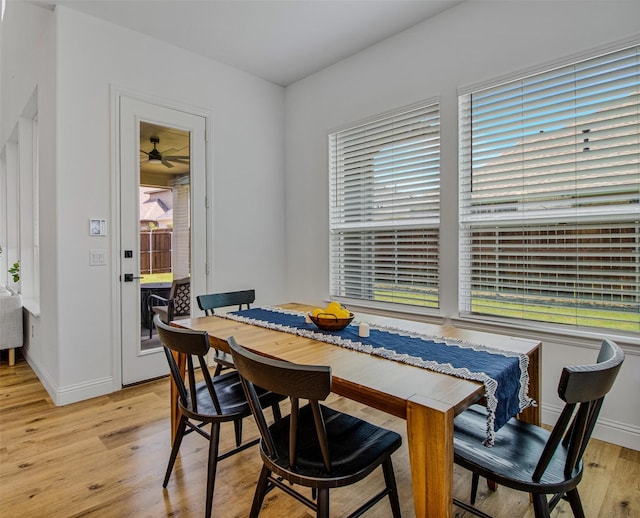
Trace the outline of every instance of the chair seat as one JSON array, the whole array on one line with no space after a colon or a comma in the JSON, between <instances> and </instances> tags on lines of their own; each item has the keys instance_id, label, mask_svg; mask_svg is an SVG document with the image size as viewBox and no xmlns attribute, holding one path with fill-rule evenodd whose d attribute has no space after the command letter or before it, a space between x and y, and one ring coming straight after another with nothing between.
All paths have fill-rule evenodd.
<instances>
[{"instance_id":1,"label":"chair seat","mask_svg":"<svg viewBox=\"0 0 640 518\"><path fill-rule=\"evenodd\" d=\"M338 487L352 483L363 478L380 464L379 459L389 456L401 446L401 436L393 431L385 430L353 416L345 414L324 406L320 405L326 428L328 442L331 453L332 473L326 473L310 407L305 405L300 409L298 425L298 455L295 468L290 467L288 435L290 415L269 426L275 442L278 459L274 461L261 449L263 459L270 469L279 474L287 473L287 479L302 485L311 485L323 488L322 479L327 479L326 487Z\"/></svg>"},{"instance_id":2,"label":"chair seat","mask_svg":"<svg viewBox=\"0 0 640 518\"><path fill-rule=\"evenodd\" d=\"M240 417L246 417L252 414L246 398L238 373L234 371L225 374L216 376L212 378L220 407L221 413L217 414L205 381L199 382L196 386L196 393L198 412L194 414L191 407L187 408L182 407L182 411L191 418L207 422L206 415L210 416L217 421L227 421L236 420ZM257 387L258 396L262 405L268 407L281 402L284 397Z\"/></svg>"},{"instance_id":3,"label":"chair seat","mask_svg":"<svg viewBox=\"0 0 640 518\"><path fill-rule=\"evenodd\" d=\"M163 322L168 323L169 321L169 314L168 309L169 307L165 305L159 306L151 306L151 310L154 314L158 314ZM190 315L173 315L172 320L181 320L185 319L190 318Z\"/></svg>"},{"instance_id":4,"label":"chair seat","mask_svg":"<svg viewBox=\"0 0 640 518\"><path fill-rule=\"evenodd\" d=\"M159 314L164 323L165 322L166 322L168 314L168 307L167 305L163 305L161 306L153 306L152 305L151 310L154 314Z\"/></svg>"},{"instance_id":5,"label":"chair seat","mask_svg":"<svg viewBox=\"0 0 640 518\"><path fill-rule=\"evenodd\" d=\"M474 405L455 418L454 453L456 463L502 485L527 492L544 494L559 493L576 485L582 474L581 462L570 478L563 476L568 451L560 443L540 481L533 481L533 474L550 435L548 431L543 428L514 419L510 420L497 432L494 447L484 447L483 442L486 438L487 413L485 407Z\"/></svg>"}]
</instances>

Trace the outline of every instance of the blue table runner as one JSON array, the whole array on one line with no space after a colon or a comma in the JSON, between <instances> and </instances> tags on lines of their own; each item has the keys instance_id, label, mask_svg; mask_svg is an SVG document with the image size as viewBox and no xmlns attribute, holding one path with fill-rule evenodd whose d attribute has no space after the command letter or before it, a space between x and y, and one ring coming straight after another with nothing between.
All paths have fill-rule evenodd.
<instances>
[{"instance_id":1,"label":"blue table runner","mask_svg":"<svg viewBox=\"0 0 640 518\"><path fill-rule=\"evenodd\" d=\"M529 361L527 354L512 353L448 338L427 336L389 328L370 326L370 337L364 338L359 336L357 323L353 323L340 331L321 331L312 323L306 323L304 313L278 308L266 308L262 307L216 315L231 319L298 335L443 373L484 383L488 413L486 446L493 445L496 431L512 417L526 408L536 404L528 395L529 378L527 369Z\"/></svg>"}]
</instances>

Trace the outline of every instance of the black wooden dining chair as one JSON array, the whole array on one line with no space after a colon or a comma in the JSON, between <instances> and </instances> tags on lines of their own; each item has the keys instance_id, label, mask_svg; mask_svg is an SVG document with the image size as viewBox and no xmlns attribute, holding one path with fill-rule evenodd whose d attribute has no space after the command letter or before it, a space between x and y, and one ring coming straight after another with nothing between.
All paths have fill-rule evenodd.
<instances>
[{"instance_id":1,"label":"black wooden dining chair","mask_svg":"<svg viewBox=\"0 0 640 518\"><path fill-rule=\"evenodd\" d=\"M180 279L175 279L172 283L168 298L161 297L160 295L154 294L149 295L148 301L149 307L148 311L150 315L159 315L162 321L167 324L174 320L190 318L191 310L191 279L187 277ZM153 319L152 323L149 327L149 336L151 339L153 332Z\"/></svg>"},{"instance_id":2,"label":"black wooden dining chair","mask_svg":"<svg viewBox=\"0 0 640 518\"><path fill-rule=\"evenodd\" d=\"M211 515L215 482L217 462L258 443L258 438L241 444L240 437L242 420L252 414L238 374L235 370L212 378L208 369L206 358L210 346L207 332L182 329L166 325L157 314L154 320L169 366L171 375L177 388L180 419L176 432L163 484L166 488L184 436L194 431L209 440L208 465L206 500L206 518ZM236 447L220 455L219 450L220 425L225 422L233 422L236 428ZM279 404L285 397L258 388L257 405L273 407L274 419L281 419ZM186 375L183 379L174 354L186 355ZM202 381L196 382L196 368L199 364ZM205 425L210 425L209 433L204 429Z\"/></svg>"},{"instance_id":3,"label":"black wooden dining chair","mask_svg":"<svg viewBox=\"0 0 640 518\"><path fill-rule=\"evenodd\" d=\"M346 486L363 479L381 465L386 484L384 488L349 516L359 516L386 496L389 497L393 517L400 518L400 507L391 456L401 445L400 435L320 404L330 394L332 381L331 368L327 366L302 365L262 357L243 348L231 337L228 341L236 368L240 375L253 414L261 434L260 451L263 463L250 514L254 518L258 516L265 496L273 488L278 487L315 511L317 517L329 518L329 489ZM291 404L291 414L268 427L260 404L257 386L288 396ZM291 484L312 488L312 498L306 497ZM300 406L300 399L308 400L308 404Z\"/></svg>"},{"instance_id":4,"label":"black wooden dining chair","mask_svg":"<svg viewBox=\"0 0 640 518\"><path fill-rule=\"evenodd\" d=\"M242 310L244 306L248 310L251 304L255 302L255 289L245 290L208 294L197 296L197 302L200 309L204 311L206 315L213 315L216 309L235 306L238 306L238 310ZM214 356L214 361L217 363L214 375L218 375L222 370L234 367L231 356L226 352L215 349Z\"/></svg>"},{"instance_id":5,"label":"black wooden dining chair","mask_svg":"<svg viewBox=\"0 0 640 518\"><path fill-rule=\"evenodd\" d=\"M583 468L582 458L594 427L605 396L611 388L624 359L624 353L615 343L606 340L602 343L596 364L563 367L558 387L558 395L566 403L552 431L513 418L497 432L494 447L486 447L482 444L486 436L487 413L483 407L475 405L455 418L454 447L454 462L473 472L470 505L454 498L456 505L478 516L489 516L474 507L479 477L484 477L501 485L532 494L535 518L547 518L561 498L567 499L576 518L585 518L577 487L582 477ZM547 500L547 495L553 495L551 499Z\"/></svg>"}]
</instances>

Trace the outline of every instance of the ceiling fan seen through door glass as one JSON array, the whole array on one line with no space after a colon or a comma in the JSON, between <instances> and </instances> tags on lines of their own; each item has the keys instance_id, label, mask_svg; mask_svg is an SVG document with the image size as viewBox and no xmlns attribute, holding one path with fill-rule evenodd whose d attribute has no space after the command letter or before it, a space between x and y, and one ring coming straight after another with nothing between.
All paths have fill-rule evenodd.
<instances>
[{"instance_id":1,"label":"ceiling fan seen through door glass","mask_svg":"<svg viewBox=\"0 0 640 518\"><path fill-rule=\"evenodd\" d=\"M153 149L148 152L140 148L140 152L147 156L147 159L140 162L140 165L148 164L160 164L160 163L169 168L173 168L175 166L171 162L188 165L190 156L186 155L172 155L168 153L178 151L173 148L168 149L163 152L159 151L156 146L160 143L160 138L156 136L152 136L149 140L153 145Z\"/></svg>"}]
</instances>

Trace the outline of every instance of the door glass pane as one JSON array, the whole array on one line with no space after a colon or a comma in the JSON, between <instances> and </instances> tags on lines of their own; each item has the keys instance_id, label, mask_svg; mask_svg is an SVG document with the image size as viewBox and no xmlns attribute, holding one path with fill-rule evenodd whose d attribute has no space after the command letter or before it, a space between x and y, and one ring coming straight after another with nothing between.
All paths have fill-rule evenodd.
<instances>
[{"instance_id":1,"label":"door glass pane","mask_svg":"<svg viewBox=\"0 0 640 518\"><path fill-rule=\"evenodd\" d=\"M168 299L173 280L190 277L191 264L190 257L190 228L191 224L190 195L190 136L189 132L145 122L140 122L140 223L140 252L141 350L149 350L160 346L156 332L150 328L153 315L152 307L164 305L163 299Z\"/></svg>"}]
</instances>

